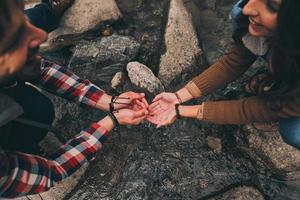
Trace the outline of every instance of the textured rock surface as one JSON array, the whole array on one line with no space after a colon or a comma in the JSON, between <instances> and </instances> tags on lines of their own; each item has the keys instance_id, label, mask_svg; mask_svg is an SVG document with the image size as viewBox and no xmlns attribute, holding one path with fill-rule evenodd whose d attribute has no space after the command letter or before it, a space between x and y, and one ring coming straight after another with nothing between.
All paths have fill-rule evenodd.
<instances>
[{"instance_id":1,"label":"textured rock surface","mask_svg":"<svg viewBox=\"0 0 300 200\"><path fill-rule=\"evenodd\" d=\"M139 51L140 45L134 38L126 36L120 36L115 34L109 37L100 38L92 41L83 40L77 43L73 49L73 53L72 62L83 62L81 63L90 62L99 62L99 61L111 64L118 63L123 63L127 64L130 61L134 59L137 55Z\"/></svg>"},{"instance_id":2,"label":"textured rock surface","mask_svg":"<svg viewBox=\"0 0 300 200\"><path fill-rule=\"evenodd\" d=\"M198 29L201 39L202 49L205 53L205 57L210 65L216 61L216 60L230 49L232 42L231 36L232 34L232 29L231 22L229 16L232 5L233 0L225 0L221 1L211 0L194 0L200 10L199 16L200 26Z\"/></svg>"},{"instance_id":3,"label":"textured rock surface","mask_svg":"<svg viewBox=\"0 0 300 200\"><path fill-rule=\"evenodd\" d=\"M117 89L118 87L122 85L122 83L124 83L126 77L125 73L121 72L118 72L118 74L117 72L111 81L111 86L113 89Z\"/></svg>"},{"instance_id":4,"label":"textured rock surface","mask_svg":"<svg viewBox=\"0 0 300 200\"><path fill-rule=\"evenodd\" d=\"M196 67L201 63L201 56L202 52L200 48L197 36L190 13L186 9L182 0L171 0L168 19L167 27L165 33L165 38L166 52L162 55L159 70L159 77L165 86L169 86L170 83L176 79L180 78L184 73L188 73Z\"/></svg>"},{"instance_id":5,"label":"textured rock surface","mask_svg":"<svg viewBox=\"0 0 300 200\"><path fill-rule=\"evenodd\" d=\"M116 21L121 17L121 13L117 6L115 0L96 0L98 1L90 0L76 0L72 6L67 10L61 19L59 27L55 30L49 34L48 43L45 48L49 50L49 49L53 49L58 46L60 47L72 43L69 36L73 36L89 31L89 32L100 28L100 23L105 21L110 22Z\"/></svg>"},{"instance_id":6,"label":"textured rock surface","mask_svg":"<svg viewBox=\"0 0 300 200\"><path fill-rule=\"evenodd\" d=\"M210 198L207 200L263 200L265 199L263 195L256 189L251 187L249 187L243 186L245 187L240 187L234 188L230 190L223 194L216 197Z\"/></svg>"},{"instance_id":7,"label":"textured rock surface","mask_svg":"<svg viewBox=\"0 0 300 200\"><path fill-rule=\"evenodd\" d=\"M123 14L122 23L118 23L114 25L114 27L120 35L132 35L141 45L139 56L137 61L143 63L148 66L156 75L158 71L158 67L160 60L160 54L164 49L164 34L166 22L169 6L169 0L116 0L118 6Z\"/></svg>"},{"instance_id":8,"label":"textured rock surface","mask_svg":"<svg viewBox=\"0 0 300 200\"><path fill-rule=\"evenodd\" d=\"M143 89L144 90L148 91L149 93L153 93L158 94L164 91L164 88L161 82L153 73L148 67L138 62L130 62L129 64L128 62L127 68L128 76L131 82L136 86Z\"/></svg>"},{"instance_id":9,"label":"textured rock surface","mask_svg":"<svg viewBox=\"0 0 300 200\"><path fill-rule=\"evenodd\" d=\"M110 83L113 77L117 72L124 71L128 62L132 60L136 57L139 52L140 44L133 39L135 38L124 36L120 36L115 34L111 36L100 39L100 38L90 41L83 40L78 42L76 46L72 49L73 55L70 60L69 65L70 69L77 73L82 77L87 78L99 84Z\"/></svg>"},{"instance_id":10,"label":"textured rock surface","mask_svg":"<svg viewBox=\"0 0 300 200\"><path fill-rule=\"evenodd\" d=\"M199 128L197 123L192 121L177 121L174 125L161 129L155 129L147 124L145 124L139 127L121 128L112 133L109 142L98 157L97 162L92 164L88 172L80 184L70 196L70 199L170 199L199 199L207 196L214 192L230 186L245 182L251 179L253 170L250 162L243 158L238 152L228 151L218 153L208 150L205 139L206 135L209 130L205 128ZM221 127L215 127L215 131L223 132Z\"/></svg>"},{"instance_id":11,"label":"textured rock surface","mask_svg":"<svg viewBox=\"0 0 300 200\"><path fill-rule=\"evenodd\" d=\"M274 125L273 130L264 131L263 126L261 129L257 129L250 125L246 125L242 131L237 135L239 146L246 149L248 154L252 156L260 164L264 163L265 167L270 169L272 173L280 175L284 178L299 179L300 167L300 151L289 145L284 142L281 137L279 132L276 129L276 125ZM295 175L298 174L298 177ZM270 128L271 127L265 127Z\"/></svg>"}]
</instances>

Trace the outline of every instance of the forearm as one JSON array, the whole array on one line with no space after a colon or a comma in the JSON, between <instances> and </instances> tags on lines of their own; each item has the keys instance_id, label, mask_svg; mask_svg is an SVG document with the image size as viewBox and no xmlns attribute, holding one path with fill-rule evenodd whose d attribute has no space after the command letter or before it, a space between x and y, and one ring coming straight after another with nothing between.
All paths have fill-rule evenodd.
<instances>
[{"instance_id":1,"label":"forearm","mask_svg":"<svg viewBox=\"0 0 300 200\"><path fill-rule=\"evenodd\" d=\"M196 105L190 106L180 105L178 108L179 113L180 117L186 118L201 119L203 115L202 110L203 106L201 105Z\"/></svg>"},{"instance_id":2,"label":"forearm","mask_svg":"<svg viewBox=\"0 0 300 200\"><path fill-rule=\"evenodd\" d=\"M97 102L95 106L98 110L99 109L106 111L109 111L110 103L112 99L112 96L111 96L107 94L103 94L102 96Z\"/></svg>"},{"instance_id":3,"label":"forearm","mask_svg":"<svg viewBox=\"0 0 300 200\"><path fill-rule=\"evenodd\" d=\"M58 95L66 99L79 103L80 106L84 106L95 107L98 102L102 97L106 93L88 80L81 79L73 73L65 68L55 63L52 63L48 61L43 61L42 66L43 64L41 78L38 82L39 86L48 91L56 95Z\"/></svg>"},{"instance_id":4,"label":"forearm","mask_svg":"<svg viewBox=\"0 0 300 200\"><path fill-rule=\"evenodd\" d=\"M246 71L252 64L256 60L256 56L252 54L249 50L242 46L235 46L230 52L225 55L218 61L211 66L202 73L197 76L188 83L185 87L191 95L195 98L203 96L215 91L215 90L225 86L229 83L236 79Z\"/></svg>"},{"instance_id":5,"label":"forearm","mask_svg":"<svg viewBox=\"0 0 300 200\"><path fill-rule=\"evenodd\" d=\"M176 92L178 96L179 100L179 103L183 103L188 101L194 98L192 94L185 88L185 87L181 89Z\"/></svg>"},{"instance_id":6,"label":"forearm","mask_svg":"<svg viewBox=\"0 0 300 200\"><path fill-rule=\"evenodd\" d=\"M31 194L39 193L47 190L52 187L56 183L71 175L85 163L90 160L94 159L97 152L102 146L106 140L109 131L113 129L114 125L110 117L106 117L97 123L92 124L89 128L84 130L78 135L69 141L64 145L55 153L49 156L49 160L38 156L14 152L8 152L0 151L1 164L0 164L2 172L0 176L0 197L9 197L9 198Z\"/></svg>"}]
</instances>

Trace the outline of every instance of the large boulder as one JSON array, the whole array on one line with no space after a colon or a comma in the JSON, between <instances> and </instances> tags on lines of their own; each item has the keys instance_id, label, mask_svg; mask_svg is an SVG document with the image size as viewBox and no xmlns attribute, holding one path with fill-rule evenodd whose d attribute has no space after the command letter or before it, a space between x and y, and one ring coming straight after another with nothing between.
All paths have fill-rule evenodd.
<instances>
[{"instance_id":1,"label":"large boulder","mask_svg":"<svg viewBox=\"0 0 300 200\"><path fill-rule=\"evenodd\" d=\"M98 1L90 0L76 0L72 6L67 10L63 16L60 21L59 27L55 30L49 34L48 44L44 45L45 49L55 49L62 46L70 44L72 40L73 36L75 36L86 32L95 30L99 29L102 22L112 22L117 20L122 17L122 15L115 1L116 0L96 0Z\"/></svg>"},{"instance_id":2,"label":"large boulder","mask_svg":"<svg viewBox=\"0 0 300 200\"><path fill-rule=\"evenodd\" d=\"M189 73L191 69L199 65L200 58L202 54L199 44L197 36L193 23L192 17L185 7L182 0L171 0L169 13L168 20L165 33L165 42L166 50L165 54L161 56L160 64L159 69L159 77L162 81L165 86L169 86L170 83L178 78L185 73Z\"/></svg>"},{"instance_id":3,"label":"large boulder","mask_svg":"<svg viewBox=\"0 0 300 200\"><path fill-rule=\"evenodd\" d=\"M81 77L89 79L97 84L106 83L110 83L112 79L117 72L124 71L128 62L132 61L136 57L139 52L140 44L131 37L115 35L111 35L113 36L93 40L89 41L83 40L77 43L75 47L71 49L73 53L73 55L69 63L69 68Z\"/></svg>"},{"instance_id":4,"label":"large boulder","mask_svg":"<svg viewBox=\"0 0 300 200\"><path fill-rule=\"evenodd\" d=\"M100 62L98 61L105 62L110 64L121 63L127 63L132 60L136 57L139 51L140 45L134 38L126 36L121 36L114 34L114 35L100 39L90 40L92 41L83 40L77 43L75 47L71 49L73 53L72 62L84 62L82 63L91 62Z\"/></svg>"},{"instance_id":5,"label":"large boulder","mask_svg":"<svg viewBox=\"0 0 300 200\"><path fill-rule=\"evenodd\" d=\"M155 93L156 94L161 92L164 91L164 88L161 82L153 73L148 67L138 62L130 62L132 63L128 63L127 68L129 78L134 85L151 93Z\"/></svg>"},{"instance_id":6,"label":"large boulder","mask_svg":"<svg viewBox=\"0 0 300 200\"><path fill-rule=\"evenodd\" d=\"M263 165L263 167L269 169L271 173L283 179L295 179L300 180L300 151L293 147L285 143L282 139L276 125L256 125L255 127L252 125L247 125L243 127L243 129L238 132L236 136L239 147L253 158L257 163L257 165Z\"/></svg>"}]
</instances>

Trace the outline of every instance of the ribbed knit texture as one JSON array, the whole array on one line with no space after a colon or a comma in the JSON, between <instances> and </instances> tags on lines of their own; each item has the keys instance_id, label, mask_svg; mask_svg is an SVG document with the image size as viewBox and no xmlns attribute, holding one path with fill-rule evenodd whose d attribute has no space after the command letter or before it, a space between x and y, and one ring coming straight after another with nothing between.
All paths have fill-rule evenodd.
<instances>
[{"instance_id":1,"label":"ribbed knit texture","mask_svg":"<svg viewBox=\"0 0 300 200\"><path fill-rule=\"evenodd\" d=\"M274 121L280 118L295 117L300 117L300 86L292 94L280 98L282 102L282 109L278 111L272 111L267 105L265 98L255 96L238 100L225 101L205 102L203 106L203 116L201 120L221 124L241 124L255 122L263 122ZM215 91L215 90L224 86L236 79L240 76L252 65L256 58L250 51L243 46L235 46L230 53L227 54L201 74L193 79L186 87L189 91L193 91L194 94L202 95L206 95ZM274 99L275 102L280 99ZM195 84L196 86L199 89L195 89Z\"/></svg>"}]
</instances>

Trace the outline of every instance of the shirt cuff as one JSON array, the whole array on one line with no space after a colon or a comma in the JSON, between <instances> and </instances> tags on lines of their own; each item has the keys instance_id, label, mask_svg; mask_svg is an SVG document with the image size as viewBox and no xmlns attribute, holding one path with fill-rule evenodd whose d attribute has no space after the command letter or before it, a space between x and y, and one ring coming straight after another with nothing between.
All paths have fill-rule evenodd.
<instances>
[{"instance_id":1,"label":"shirt cuff","mask_svg":"<svg viewBox=\"0 0 300 200\"><path fill-rule=\"evenodd\" d=\"M185 87L194 98L198 98L198 97L202 96L202 93L195 83L192 81L190 81Z\"/></svg>"}]
</instances>

